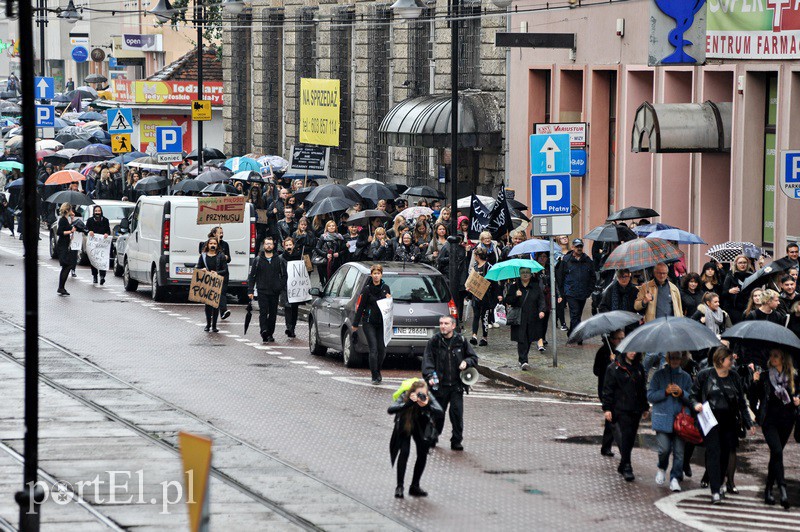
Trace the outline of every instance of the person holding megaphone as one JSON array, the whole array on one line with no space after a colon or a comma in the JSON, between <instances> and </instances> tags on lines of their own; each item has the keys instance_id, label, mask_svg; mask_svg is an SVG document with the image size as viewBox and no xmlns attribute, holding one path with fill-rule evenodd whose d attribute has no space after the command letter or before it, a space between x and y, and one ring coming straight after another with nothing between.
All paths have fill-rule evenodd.
<instances>
[{"instance_id":1,"label":"person holding megaphone","mask_svg":"<svg viewBox=\"0 0 800 532\"><path fill-rule=\"evenodd\" d=\"M431 390L432 394L445 412L449 408L449 416L452 426L451 450L463 451L463 396L466 385L462 381L461 372L478 366L478 357L473 348L456 329L456 319L450 315L440 316L439 323L440 332L435 334L427 343L423 358L421 371ZM444 427L444 416L436 420L437 433L441 433ZM475 382L469 376L465 376L469 382Z\"/></svg>"}]
</instances>

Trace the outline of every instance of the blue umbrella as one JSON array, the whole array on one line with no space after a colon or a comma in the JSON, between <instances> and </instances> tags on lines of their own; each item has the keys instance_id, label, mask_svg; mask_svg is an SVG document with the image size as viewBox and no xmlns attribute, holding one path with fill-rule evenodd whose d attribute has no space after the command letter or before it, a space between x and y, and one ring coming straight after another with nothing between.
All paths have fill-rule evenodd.
<instances>
[{"instance_id":1,"label":"blue umbrella","mask_svg":"<svg viewBox=\"0 0 800 532\"><path fill-rule=\"evenodd\" d=\"M534 253L549 252L550 250L550 244L548 240L534 239L529 239L513 247L509 253L509 256L521 255Z\"/></svg>"},{"instance_id":2,"label":"blue umbrella","mask_svg":"<svg viewBox=\"0 0 800 532\"><path fill-rule=\"evenodd\" d=\"M646 238L658 238L676 242L679 244L707 244L700 237L692 233L678 229L665 229L663 230L655 231L649 234Z\"/></svg>"},{"instance_id":3,"label":"blue umbrella","mask_svg":"<svg viewBox=\"0 0 800 532\"><path fill-rule=\"evenodd\" d=\"M533 274L543 270L543 268L537 261L526 259L513 259L497 263L490 268L485 277L486 280L497 281L516 278L520 277L520 269L525 268L529 268Z\"/></svg>"},{"instance_id":4,"label":"blue umbrella","mask_svg":"<svg viewBox=\"0 0 800 532\"><path fill-rule=\"evenodd\" d=\"M6 185L6 189L16 188L20 188L23 186L24 178L19 178L13 181L12 181ZM37 183L40 187L43 183Z\"/></svg>"},{"instance_id":5,"label":"blue umbrella","mask_svg":"<svg viewBox=\"0 0 800 532\"><path fill-rule=\"evenodd\" d=\"M633 232L641 236L645 236L655 231L670 229L677 229L676 227L661 223L656 223L652 224L648 224L639 226L633 228Z\"/></svg>"},{"instance_id":6,"label":"blue umbrella","mask_svg":"<svg viewBox=\"0 0 800 532\"><path fill-rule=\"evenodd\" d=\"M262 166L254 159L246 157L234 157L226 160L224 166L236 173L244 171L251 171L260 173Z\"/></svg>"},{"instance_id":7,"label":"blue umbrella","mask_svg":"<svg viewBox=\"0 0 800 532\"><path fill-rule=\"evenodd\" d=\"M78 119L86 122L93 121L102 121L104 122L108 120L106 114L102 114L92 111L88 111L90 112L85 112L79 115Z\"/></svg>"},{"instance_id":8,"label":"blue umbrella","mask_svg":"<svg viewBox=\"0 0 800 532\"><path fill-rule=\"evenodd\" d=\"M112 162L126 164L138 158L147 157L147 154L137 151L132 152L120 155L109 160L109 162Z\"/></svg>"}]
</instances>

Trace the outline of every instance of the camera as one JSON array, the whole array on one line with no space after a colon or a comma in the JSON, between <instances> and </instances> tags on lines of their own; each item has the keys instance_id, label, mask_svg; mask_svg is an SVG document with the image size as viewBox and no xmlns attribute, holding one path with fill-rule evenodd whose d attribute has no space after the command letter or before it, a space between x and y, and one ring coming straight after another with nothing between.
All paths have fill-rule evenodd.
<instances>
[{"instance_id":1,"label":"camera","mask_svg":"<svg viewBox=\"0 0 800 532\"><path fill-rule=\"evenodd\" d=\"M418 395L417 396L420 401L425 402L427 399L427 394L423 393L425 392L420 392L416 394Z\"/></svg>"}]
</instances>

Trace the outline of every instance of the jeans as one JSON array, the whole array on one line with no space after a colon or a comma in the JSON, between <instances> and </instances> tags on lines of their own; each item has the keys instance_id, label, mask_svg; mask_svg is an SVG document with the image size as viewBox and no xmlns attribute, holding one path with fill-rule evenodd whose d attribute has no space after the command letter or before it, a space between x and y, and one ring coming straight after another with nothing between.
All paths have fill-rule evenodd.
<instances>
[{"instance_id":1,"label":"jeans","mask_svg":"<svg viewBox=\"0 0 800 532\"><path fill-rule=\"evenodd\" d=\"M528 363L528 357L531 345L530 343L526 342L518 342L517 345L518 359L520 364Z\"/></svg>"},{"instance_id":2,"label":"jeans","mask_svg":"<svg viewBox=\"0 0 800 532\"><path fill-rule=\"evenodd\" d=\"M794 428L794 423L768 423L762 429L765 440L769 448L770 454L767 481L767 488L771 489L776 482L780 486L785 486L783 455L783 450Z\"/></svg>"},{"instance_id":3,"label":"jeans","mask_svg":"<svg viewBox=\"0 0 800 532\"><path fill-rule=\"evenodd\" d=\"M412 436L415 443L417 456L414 468L411 486L418 487L426 465L429 448L428 444L423 441L420 435L413 433L411 435L401 434L399 440L400 448L397 461L397 486L400 487L404 486L404 480L407 464L410 454L410 443Z\"/></svg>"},{"instance_id":4,"label":"jeans","mask_svg":"<svg viewBox=\"0 0 800 532\"><path fill-rule=\"evenodd\" d=\"M683 466L685 442L674 433L661 432L657 431L656 438L658 445L658 468L662 470L666 470L669 464L670 453L673 457L673 465L670 474L670 479L682 480L683 476Z\"/></svg>"},{"instance_id":5,"label":"jeans","mask_svg":"<svg viewBox=\"0 0 800 532\"><path fill-rule=\"evenodd\" d=\"M275 329L277 310L279 299L279 295L271 295L259 294L258 298L259 308L259 322L262 339L273 336Z\"/></svg>"},{"instance_id":6,"label":"jeans","mask_svg":"<svg viewBox=\"0 0 800 532\"><path fill-rule=\"evenodd\" d=\"M723 472L727 470L730 452L735 447L737 437L735 423L733 420L723 420L724 417L715 412L719 424L712 428L705 437L706 453L706 468L709 475L709 483L712 494L719 493L722 483L722 478Z\"/></svg>"},{"instance_id":7,"label":"jeans","mask_svg":"<svg viewBox=\"0 0 800 532\"><path fill-rule=\"evenodd\" d=\"M362 328L366 337L369 348L369 366L373 380L380 380L381 376L380 372L385 356L385 351L383 325L374 325L366 322L362 324Z\"/></svg>"},{"instance_id":8,"label":"jeans","mask_svg":"<svg viewBox=\"0 0 800 532\"><path fill-rule=\"evenodd\" d=\"M565 312L566 306L566 300L567 299L563 298L559 303L557 299L556 308L556 317L558 324L566 326Z\"/></svg>"},{"instance_id":9,"label":"jeans","mask_svg":"<svg viewBox=\"0 0 800 532\"><path fill-rule=\"evenodd\" d=\"M641 413L622 412L618 413L614 413L613 417L615 429L615 437L620 453L620 468L624 468L630 466L631 462L631 454L635 441L641 417Z\"/></svg>"},{"instance_id":10,"label":"jeans","mask_svg":"<svg viewBox=\"0 0 800 532\"><path fill-rule=\"evenodd\" d=\"M664 353L646 353L643 364L645 374L649 379L649 372L654 366L656 370L660 369L664 362Z\"/></svg>"},{"instance_id":11,"label":"jeans","mask_svg":"<svg viewBox=\"0 0 800 532\"><path fill-rule=\"evenodd\" d=\"M585 306L586 298L578 298L567 296L566 299L569 309L570 321L568 335L581 323L583 309Z\"/></svg>"},{"instance_id":12,"label":"jeans","mask_svg":"<svg viewBox=\"0 0 800 532\"><path fill-rule=\"evenodd\" d=\"M463 439L463 389L459 386L440 386L439 390L433 391L432 393L441 406L443 411L447 411L449 405L449 416L452 426L452 432L451 443L460 443ZM444 428L444 417L436 419L436 425L437 431L441 434Z\"/></svg>"}]
</instances>

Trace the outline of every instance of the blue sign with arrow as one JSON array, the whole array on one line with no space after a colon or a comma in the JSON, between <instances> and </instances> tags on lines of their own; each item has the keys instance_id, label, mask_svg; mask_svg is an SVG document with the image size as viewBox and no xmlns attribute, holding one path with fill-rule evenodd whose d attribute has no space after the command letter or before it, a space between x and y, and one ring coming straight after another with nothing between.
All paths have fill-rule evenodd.
<instances>
[{"instance_id":1,"label":"blue sign with arrow","mask_svg":"<svg viewBox=\"0 0 800 532\"><path fill-rule=\"evenodd\" d=\"M35 77L34 83L36 98L39 99L53 99L55 95L55 83L53 77Z\"/></svg>"},{"instance_id":2,"label":"blue sign with arrow","mask_svg":"<svg viewBox=\"0 0 800 532\"><path fill-rule=\"evenodd\" d=\"M530 155L531 175L552 174L562 174L569 173L571 168L570 153L570 134L535 134L530 136Z\"/></svg>"}]
</instances>

